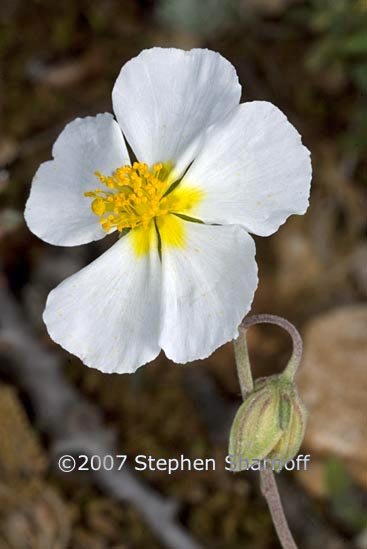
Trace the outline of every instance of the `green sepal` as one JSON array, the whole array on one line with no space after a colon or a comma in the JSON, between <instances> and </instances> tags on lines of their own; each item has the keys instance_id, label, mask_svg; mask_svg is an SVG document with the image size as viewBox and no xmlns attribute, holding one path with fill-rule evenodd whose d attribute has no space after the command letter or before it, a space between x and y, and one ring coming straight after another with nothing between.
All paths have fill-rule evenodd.
<instances>
[{"instance_id":1,"label":"green sepal","mask_svg":"<svg viewBox=\"0 0 367 549\"><path fill-rule=\"evenodd\" d=\"M231 429L229 445L229 454L233 456L240 457L249 462L256 459L261 460L265 458L278 442L283 433L279 424L279 391L275 385L269 385L250 394L240 407L236 415Z\"/></svg>"}]
</instances>

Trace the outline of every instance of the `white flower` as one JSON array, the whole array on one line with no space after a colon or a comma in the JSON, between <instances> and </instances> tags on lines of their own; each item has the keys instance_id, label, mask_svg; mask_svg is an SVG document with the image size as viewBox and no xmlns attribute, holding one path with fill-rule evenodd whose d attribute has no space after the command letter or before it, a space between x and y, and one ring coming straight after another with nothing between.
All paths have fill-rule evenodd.
<instances>
[{"instance_id":1,"label":"white flower","mask_svg":"<svg viewBox=\"0 0 367 549\"><path fill-rule=\"evenodd\" d=\"M53 146L53 159L41 165L35 176L24 216L30 229L46 242L66 246L80 245L98 239L115 230L121 231L121 238L104 254L88 266L62 282L48 297L44 317L50 337L89 366L108 372L132 372L158 355L161 348L172 361L181 363L208 356L219 346L237 336L239 323L250 308L257 282L254 242L248 232L264 236L274 233L291 213L302 214L307 209L311 175L309 152L301 143L300 135L277 108L268 102L258 101L239 104L241 89L233 66L216 52L197 49L189 51L154 48L143 52L123 67L113 89L113 106L117 121L108 113L76 120L66 126ZM124 136L138 161L131 166Z\"/></svg>"}]
</instances>

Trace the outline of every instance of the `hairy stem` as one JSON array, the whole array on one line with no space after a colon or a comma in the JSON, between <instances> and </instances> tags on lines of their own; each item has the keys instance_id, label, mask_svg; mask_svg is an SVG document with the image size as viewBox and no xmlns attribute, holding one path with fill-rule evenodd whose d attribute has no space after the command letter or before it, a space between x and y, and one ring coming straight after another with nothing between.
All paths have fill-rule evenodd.
<instances>
[{"instance_id":1,"label":"hairy stem","mask_svg":"<svg viewBox=\"0 0 367 549\"><path fill-rule=\"evenodd\" d=\"M263 314L245 318L240 327L240 335L234 342L235 355L237 372L243 401L252 390L254 386L249 357L246 336L246 331L251 325L262 323L270 323L275 324L285 329L291 335L293 343L293 351L292 356L283 374L287 378L292 380L300 363L302 351L302 341L298 332L294 326L286 320L278 316ZM265 468L260 470L261 486L262 492L267 502L275 529L283 549L298 549L289 528L284 512L280 498L273 470Z\"/></svg>"},{"instance_id":2,"label":"hairy stem","mask_svg":"<svg viewBox=\"0 0 367 549\"><path fill-rule=\"evenodd\" d=\"M273 471L270 469L265 468L260 471L262 493L266 499L270 512L274 526L281 544L284 549L297 549L297 546L294 540L288 525L281 501Z\"/></svg>"},{"instance_id":3,"label":"hairy stem","mask_svg":"<svg viewBox=\"0 0 367 549\"><path fill-rule=\"evenodd\" d=\"M268 323L276 325L287 331L292 338L293 350L291 357L283 373L283 377L293 380L301 361L303 345L301 337L295 326L284 318L275 315L265 314L255 315L245 318L242 323L240 329L246 330L248 328L253 325L263 323ZM248 362L250 367L249 360Z\"/></svg>"},{"instance_id":4,"label":"hairy stem","mask_svg":"<svg viewBox=\"0 0 367 549\"><path fill-rule=\"evenodd\" d=\"M236 361L238 377L242 396L243 400L245 400L248 393L252 391L254 387L251 369L246 338L246 329L241 326L240 329L240 334L238 338L234 342L235 361Z\"/></svg>"}]
</instances>

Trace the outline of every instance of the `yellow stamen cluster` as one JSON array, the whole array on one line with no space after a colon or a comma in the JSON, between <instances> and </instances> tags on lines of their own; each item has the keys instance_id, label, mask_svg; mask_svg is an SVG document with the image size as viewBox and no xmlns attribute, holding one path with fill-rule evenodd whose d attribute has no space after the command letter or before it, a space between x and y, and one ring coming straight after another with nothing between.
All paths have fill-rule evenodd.
<instances>
[{"instance_id":1,"label":"yellow stamen cluster","mask_svg":"<svg viewBox=\"0 0 367 549\"><path fill-rule=\"evenodd\" d=\"M127 165L116 169L111 176L105 176L98 172L94 172L105 188L99 188L94 191L83 193L88 197L93 197L94 199L91 205L92 211L100 218L100 222L104 230L108 232L112 229L122 230L131 229L142 226L147 227L151 220L156 217L167 214L173 205L172 199L164 196L168 186L166 178L167 174L162 163L157 163L150 170L146 163L135 162L132 166Z\"/></svg>"}]
</instances>

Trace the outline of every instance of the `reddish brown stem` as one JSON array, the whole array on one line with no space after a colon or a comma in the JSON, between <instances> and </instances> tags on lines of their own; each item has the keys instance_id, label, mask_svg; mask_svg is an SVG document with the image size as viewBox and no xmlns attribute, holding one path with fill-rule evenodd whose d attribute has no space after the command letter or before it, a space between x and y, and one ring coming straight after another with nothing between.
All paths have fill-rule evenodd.
<instances>
[{"instance_id":1,"label":"reddish brown stem","mask_svg":"<svg viewBox=\"0 0 367 549\"><path fill-rule=\"evenodd\" d=\"M248 393L252 391L254 387L246 339L246 331L250 326L261 323L269 323L274 324L284 329L290 334L293 344L293 352L290 360L282 375L293 381L293 379L301 360L302 352L302 339L297 329L289 322L285 319L274 315L263 314L261 315L255 315L245 318L240 327L240 334L238 339L234 343L237 372L241 389L243 400L245 400ZM274 474L271 469L263 468L260 473L262 492L267 502L275 529L283 549L297 549L296 545L288 525L279 494Z\"/></svg>"},{"instance_id":2,"label":"reddish brown stem","mask_svg":"<svg viewBox=\"0 0 367 549\"><path fill-rule=\"evenodd\" d=\"M291 380L293 380L299 366L301 360L303 347L301 336L295 326L287 320L279 316L267 314L249 316L244 319L241 325L245 330L253 325L263 323L270 323L279 326L288 332L292 339L293 347L293 352L288 364L283 373L283 376Z\"/></svg>"}]
</instances>

